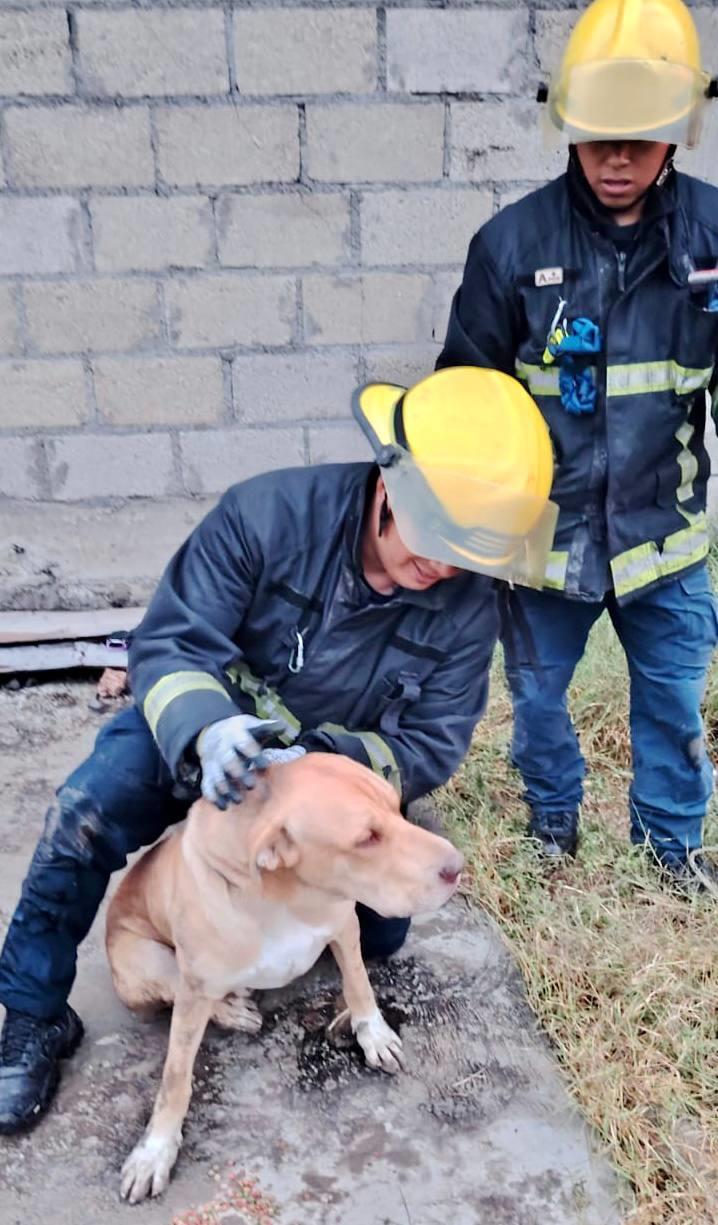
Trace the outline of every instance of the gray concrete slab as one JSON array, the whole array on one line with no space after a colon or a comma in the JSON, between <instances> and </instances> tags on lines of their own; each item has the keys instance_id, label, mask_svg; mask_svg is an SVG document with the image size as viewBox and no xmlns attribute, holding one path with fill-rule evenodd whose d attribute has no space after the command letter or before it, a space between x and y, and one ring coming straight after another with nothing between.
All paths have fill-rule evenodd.
<instances>
[{"instance_id":1,"label":"gray concrete slab","mask_svg":"<svg viewBox=\"0 0 718 1225\"><path fill-rule=\"evenodd\" d=\"M237 1225L263 1220L257 1207L220 1208L217 1178L230 1167L246 1172L276 1209L281 1225L498 1225L617 1225L622 1220L618 1181L577 1113L525 1000L519 977L495 930L483 915L459 902L415 924L404 954L371 973L388 1019L402 1031L408 1070L396 1079L368 1072L351 1040L325 1037L338 975L325 957L310 975L287 989L259 997L266 1024L257 1039L209 1030L198 1058L185 1144L170 1188L163 1200L131 1209L117 1200L118 1169L144 1124L155 1093L166 1046L167 1018L141 1023L120 1006L113 993L102 945L102 915L83 948L73 1002L87 1023L87 1040L66 1070L56 1105L34 1134L0 1142L0 1219L7 1225L52 1221L60 1225L115 1225L138 1219L148 1225L167 1225L200 1204L211 1204L207 1219ZM104 716L86 709L91 687L81 682L0 693L0 902L7 922L52 789L88 748Z\"/></svg>"}]
</instances>

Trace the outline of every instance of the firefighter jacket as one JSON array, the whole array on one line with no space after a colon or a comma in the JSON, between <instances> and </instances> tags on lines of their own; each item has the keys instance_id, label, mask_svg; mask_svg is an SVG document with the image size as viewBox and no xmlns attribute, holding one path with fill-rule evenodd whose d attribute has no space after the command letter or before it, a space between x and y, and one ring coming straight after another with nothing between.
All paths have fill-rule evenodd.
<instances>
[{"instance_id":1,"label":"firefighter jacket","mask_svg":"<svg viewBox=\"0 0 718 1225\"><path fill-rule=\"evenodd\" d=\"M576 598L599 601L611 586L621 603L700 563L707 555L706 488L711 465L704 444L707 392L715 392L718 343L718 292L711 285L694 292L688 284L689 272L718 266L718 190L688 176L671 172L665 186L651 189L642 221L630 242L616 244L616 230L590 206L591 194L573 155L567 174L505 209L481 228L471 242L463 280L453 302L445 345L437 366L473 364L498 368L523 380L550 426L556 464L552 497L561 510L544 586ZM553 324L566 319L577 345L585 335L599 351L553 358L547 345ZM591 393L582 406L583 380Z\"/></svg>"},{"instance_id":2,"label":"firefighter jacket","mask_svg":"<svg viewBox=\"0 0 718 1225\"><path fill-rule=\"evenodd\" d=\"M361 462L288 470L259 476L230 488L171 560L130 646L129 665L132 691L168 765L178 780L192 774L195 737L207 724L241 712L282 721L283 729L274 746L302 743L307 749L340 752L366 765L394 783L406 803L445 782L462 760L486 702L490 661L498 630L495 586L490 579L466 572L423 591L398 590L391 596L377 595L364 581L360 559L364 505L376 486L377 467Z\"/></svg>"}]
</instances>

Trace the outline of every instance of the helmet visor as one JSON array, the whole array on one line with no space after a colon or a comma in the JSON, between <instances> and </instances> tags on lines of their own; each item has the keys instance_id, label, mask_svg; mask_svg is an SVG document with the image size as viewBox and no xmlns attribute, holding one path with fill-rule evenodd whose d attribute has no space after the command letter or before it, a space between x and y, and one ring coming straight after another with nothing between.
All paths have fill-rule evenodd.
<instances>
[{"instance_id":1,"label":"helmet visor","mask_svg":"<svg viewBox=\"0 0 718 1225\"><path fill-rule=\"evenodd\" d=\"M549 501L476 479L469 472L422 463L420 468L408 451L396 447L392 464L380 468L399 534L405 546L417 556L531 587L542 587L556 526L559 508ZM447 490L457 494L457 482L462 485L460 500L463 510L460 523L445 510Z\"/></svg>"},{"instance_id":2,"label":"helmet visor","mask_svg":"<svg viewBox=\"0 0 718 1225\"><path fill-rule=\"evenodd\" d=\"M707 74L685 65L662 60L640 59L618 59L591 62L563 70L552 83L549 93L548 109L551 122L573 142L607 140L653 140L692 146L697 142L709 78Z\"/></svg>"}]
</instances>

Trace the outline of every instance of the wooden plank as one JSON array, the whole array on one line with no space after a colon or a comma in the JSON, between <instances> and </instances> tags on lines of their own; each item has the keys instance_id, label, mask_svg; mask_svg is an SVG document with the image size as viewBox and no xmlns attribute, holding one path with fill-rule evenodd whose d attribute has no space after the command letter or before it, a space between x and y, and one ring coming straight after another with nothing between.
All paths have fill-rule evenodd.
<instances>
[{"instance_id":1,"label":"wooden plank","mask_svg":"<svg viewBox=\"0 0 718 1225\"><path fill-rule=\"evenodd\" d=\"M64 640L78 640L105 637L116 631L130 631L138 625L146 610L141 607L72 611L24 611L0 613L0 644L36 643Z\"/></svg>"},{"instance_id":2,"label":"wooden plank","mask_svg":"<svg viewBox=\"0 0 718 1225\"><path fill-rule=\"evenodd\" d=\"M21 645L0 647L0 674L57 670L86 667L96 668L103 667L127 668L127 651L119 648L108 648L103 644L91 642L76 641L35 645Z\"/></svg>"}]
</instances>

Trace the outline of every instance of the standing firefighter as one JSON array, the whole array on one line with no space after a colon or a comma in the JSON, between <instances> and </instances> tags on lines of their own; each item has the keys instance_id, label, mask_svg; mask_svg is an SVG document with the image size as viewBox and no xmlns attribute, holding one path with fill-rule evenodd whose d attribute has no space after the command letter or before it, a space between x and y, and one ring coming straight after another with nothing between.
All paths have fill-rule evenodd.
<instances>
[{"instance_id":1,"label":"standing firefighter","mask_svg":"<svg viewBox=\"0 0 718 1225\"><path fill-rule=\"evenodd\" d=\"M155 841L201 793L221 807L239 799L265 758L279 763L312 750L344 754L376 771L395 786L405 804L445 782L463 758L486 701L489 667L498 628L494 575L525 582L544 570L558 511L548 500L553 466L548 430L532 399L518 382L498 372L468 368L435 373L412 389L371 383L355 397L355 416L375 448L377 463L336 464L261 475L231 488L172 558L130 647L130 673L135 703L101 730L92 755L60 786L33 858L0 956L0 1000L8 1009L0 1043L0 1133L13 1133L37 1121L48 1106L58 1083L60 1059L72 1053L82 1037L82 1023L67 1002L75 974L77 947L90 928L112 872L124 867L128 853ZM403 944L410 920L384 917L358 907L364 956L387 955Z\"/></svg>"},{"instance_id":2,"label":"standing firefighter","mask_svg":"<svg viewBox=\"0 0 718 1225\"><path fill-rule=\"evenodd\" d=\"M543 590L516 593L534 638L538 669L531 666L519 637L506 642L506 667L514 705L513 757L522 773L531 814L529 830L551 856L576 852L584 764L567 710L566 690L594 622L606 607L628 658L631 686L631 727L634 773L630 799L632 842L649 841L663 868L683 885L694 884L689 853L701 846L703 821L713 782L699 710L717 632L716 608L706 567L708 536L705 510L709 460L703 443L708 392L715 392L718 330L718 191L672 168L676 144L694 145L703 105L717 90L700 65L700 48L692 18L680 0L595 0L578 21L547 97L550 120L571 142L566 174L497 214L471 242L462 285L455 297L440 367L471 363L514 373L526 384L550 427L557 465L552 495L561 513Z\"/></svg>"}]
</instances>

